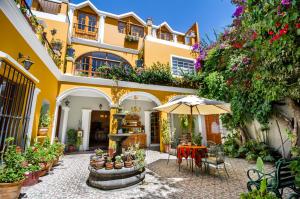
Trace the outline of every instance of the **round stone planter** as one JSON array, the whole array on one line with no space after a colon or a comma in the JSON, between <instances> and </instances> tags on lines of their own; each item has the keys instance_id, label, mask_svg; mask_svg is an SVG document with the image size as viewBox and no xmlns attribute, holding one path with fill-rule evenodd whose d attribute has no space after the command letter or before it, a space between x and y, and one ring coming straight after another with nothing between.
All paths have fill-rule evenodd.
<instances>
[{"instance_id":1,"label":"round stone planter","mask_svg":"<svg viewBox=\"0 0 300 199\"><path fill-rule=\"evenodd\" d=\"M109 190L122 188L130 186L138 183L144 180L145 176L145 169L138 169L133 167L131 168L127 168L117 169L107 170L103 169L97 170L90 166L89 165L89 170L90 172L89 177L87 182L90 186L104 190Z\"/></svg>"}]
</instances>

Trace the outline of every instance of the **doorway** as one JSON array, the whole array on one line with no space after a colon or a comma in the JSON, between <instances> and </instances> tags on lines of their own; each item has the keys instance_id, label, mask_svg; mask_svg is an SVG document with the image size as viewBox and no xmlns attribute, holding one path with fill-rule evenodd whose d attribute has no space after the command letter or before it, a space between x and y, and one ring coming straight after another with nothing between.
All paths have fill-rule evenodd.
<instances>
[{"instance_id":1,"label":"doorway","mask_svg":"<svg viewBox=\"0 0 300 199\"><path fill-rule=\"evenodd\" d=\"M159 145L160 143L160 123L159 114L160 116L159 112L152 112L150 116L151 120L151 145Z\"/></svg>"},{"instance_id":2,"label":"doorway","mask_svg":"<svg viewBox=\"0 0 300 199\"><path fill-rule=\"evenodd\" d=\"M99 148L104 149L102 150L107 150L109 145L109 140L108 133L109 135L110 117L110 112L108 111L92 111L91 116L91 125L90 130L89 145L89 149L92 150Z\"/></svg>"},{"instance_id":3,"label":"doorway","mask_svg":"<svg viewBox=\"0 0 300 199\"><path fill-rule=\"evenodd\" d=\"M216 130L219 131L219 129L217 129L215 130L214 126L217 125L219 126L219 115L206 115L205 117L205 121L206 131L207 141L212 141L217 144L221 144L221 136L220 132L215 132Z\"/></svg>"}]
</instances>

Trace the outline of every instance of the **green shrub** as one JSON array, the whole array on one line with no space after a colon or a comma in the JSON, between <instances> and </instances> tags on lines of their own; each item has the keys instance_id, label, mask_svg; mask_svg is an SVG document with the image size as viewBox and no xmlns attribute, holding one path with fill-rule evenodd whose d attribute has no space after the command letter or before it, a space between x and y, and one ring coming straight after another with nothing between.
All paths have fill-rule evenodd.
<instances>
[{"instance_id":1,"label":"green shrub","mask_svg":"<svg viewBox=\"0 0 300 199\"><path fill-rule=\"evenodd\" d=\"M224 150L225 154L229 156L230 157L239 157L239 146L237 142L236 143L237 135L238 134L230 133L232 134L228 134L225 140L224 145Z\"/></svg>"},{"instance_id":2,"label":"green shrub","mask_svg":"<svg viewBox=\"0 0 300 199\"><path fill-rule=\"evenodd\" d=\"M70 145L76 146L77 142L77 131L74 129L69 129L67 132L67 144Z\"/></svg>"}]
</instances>

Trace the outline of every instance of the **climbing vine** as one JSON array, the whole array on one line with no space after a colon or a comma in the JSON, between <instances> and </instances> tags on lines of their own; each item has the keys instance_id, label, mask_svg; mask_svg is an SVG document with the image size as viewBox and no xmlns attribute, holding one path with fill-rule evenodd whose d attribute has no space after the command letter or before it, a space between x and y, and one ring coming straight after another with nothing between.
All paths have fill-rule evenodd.
<instances>
[{"instance_id":1,"label":"climbing vine","mask_svg":"<svg viewBox=\"0 0 300 199\"><path fill-rule=\"evenodd\" d=\"M202 96L230 102L233 115L224 117L226 122L233 128L238 128L242 126L247 122L255 119L259 121L263 127L267 128L269 118L276 110L276 105L280 102L290 100L293 106L299 107L298 102L300 98L300 18L299 14L300 6L300 0L231 0L237 6L236 10L233 14L233 22L217 39L217 41L207 46L199 44L194 45L192 51L197 57L195 66L201 81L199 93ZM299 122L300 118L295 118Z\"/></svg>"}]
</instances>

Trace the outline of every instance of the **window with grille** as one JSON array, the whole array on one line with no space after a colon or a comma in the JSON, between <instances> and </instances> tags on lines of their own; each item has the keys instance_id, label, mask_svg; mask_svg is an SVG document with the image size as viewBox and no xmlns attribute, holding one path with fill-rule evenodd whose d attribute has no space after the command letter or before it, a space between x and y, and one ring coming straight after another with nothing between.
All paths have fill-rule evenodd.
<instances>
[{"instance_id":1,"label":"window with grille","mask_svg":"<svg viewBox=\"0 0 300 199\"><path fill-rule=\"evenodd\" d=\"M194 60L190 59L181 58L172 56L172 74L178 76L182 76L184 74L193 74L195 72L194 65Z\"/></svg>"}]
</instances>

